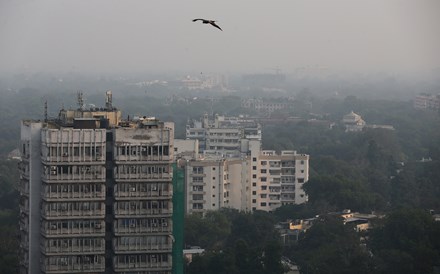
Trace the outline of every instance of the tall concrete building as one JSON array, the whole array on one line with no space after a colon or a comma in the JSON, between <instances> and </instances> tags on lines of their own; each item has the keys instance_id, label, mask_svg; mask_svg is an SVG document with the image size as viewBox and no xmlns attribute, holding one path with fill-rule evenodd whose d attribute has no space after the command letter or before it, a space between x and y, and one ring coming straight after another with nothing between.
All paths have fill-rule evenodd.
<instances>
[{"instance_id":1,"label":"tall concrete building","mask_svg":"<svg viewBox=\"0 0 440 274\"><path fill-rule=\"evenodd\" d=\"M173 156L174 125L145 117L128 121L121 119L121 112L112 106L111 92L106 93L106 108L84 109L81 93L78 98L79 108L75 110L61 110L58 118L43 121L23 120L21 128L21 146L22 160L20 164L20 237L20 273L172 273L172 175L171 164Z\"/></svg>"}]
</instances>

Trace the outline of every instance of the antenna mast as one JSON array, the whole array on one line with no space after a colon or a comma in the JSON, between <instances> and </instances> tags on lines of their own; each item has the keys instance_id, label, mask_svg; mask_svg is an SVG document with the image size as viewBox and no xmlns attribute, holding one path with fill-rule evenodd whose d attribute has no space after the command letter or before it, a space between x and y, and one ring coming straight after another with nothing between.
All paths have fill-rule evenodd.
<instances>
[{"instance_id":1,"label":"antenna mast","mask_svg":"<svg viewBox=\"0 0 440 274\"><path fill-rule=\"evenodd\" d=\"M48 120L48 104L46 99L44 106L44 122L47 122Z\"/></svg>"},{"instance_id":2,"label":"antenna mast","mask_svg":"<svg viewBox=\"0 0 440 274\"><path fill-rule=\"evenodd\" d=\"M112 104L112 91L110 90L108 91L106 91L106 108L107 110L111 110L113 109Z\"/></svg>"},{"instance_id":3,"label":"antenna mast","mask_svg":"<svg viewBox=\"0 0 440 274\"><path fill-rule=\"evenodd\" d=\"M84 110L84 104L83 93L82 91L78 91L77 96L77 98L78 102L77 100L79 110Z\"/></svg>"}]
</instances>

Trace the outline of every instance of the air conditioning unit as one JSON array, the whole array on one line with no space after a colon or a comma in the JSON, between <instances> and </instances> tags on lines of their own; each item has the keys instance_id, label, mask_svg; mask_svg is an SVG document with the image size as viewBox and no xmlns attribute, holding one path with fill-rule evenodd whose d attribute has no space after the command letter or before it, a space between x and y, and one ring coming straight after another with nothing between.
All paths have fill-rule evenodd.
<instances>
[{"instance_id":1,"label":"air conditioning unit","mask_svg":"<svg viewBox=\"0 0 440 274\"><path fill-rule=\"evenodd\" d=\"M50 227L51 230L56 230L57 229L57 225L55 224L51 224Z\"/></svg>"},{"instance_id":2,"label":"air conditioning unit","mask_svg":"<svg viewBox=\"0 0 440 274\"><path fill-rule=\"evenodd\" d=\"M57 167L56 169L56 166L52 166L51 165L50 170L55 171L56 171Z\"/></svg>"},{"instance_id":3,"label":"air conditioning unit","mask_svg":"<svg viewBox=\"0 0 440 274\"><path fill-rule=\"evenodd\" d=\"M94 227L96 228L94 229L101 229L101 224L100 223L96 223Z\"/></svg>"},{"instance_id":4,"label":"air conditioning unit","mask_svg":"<svg viewBox=\"0 0 440 274\"><path fill-rule=\"evenodd\" d=\"M134 223L130 223L130 227L136 227L136 224Z\"/></svg>"},{"instance_id":5,"label":"air conditioning unit","mask_svg":"<svg viewBox=\"0 0 440 274\"><path fill-rule=\"evenodd\" d=\"M135 187L131 187L130 190L131 192L135 192L136 190L136 188Z\"/></svg>"},{"instance_id":6,"label":"air conditioning unit","mask_svg":"<svg viewBox=\"0 0 440 274\"><path fill-rule=\"evenodd\" d=\"M162 221L162 226L165 227L169 226L168 225L168 224L165 220L163 223Z\"/></svg>"},{"instance_id":7,"label":"air conditioning unit","mask_svg":"<svg viewBox=\"0 0 440 274\"><path fill-rule=\"evenodd\" d=\"M57 175L57 171L56 170L52 170L50 174L53 175Z\"/></svg>"},{"instance_id":8,"label":"air conditioning unit","mask_svg":"<svg viewBox=\"0 0 440 274\"><path fill-rule=\"evenodd\" d=\"M65 151L63 154L64 157L67 157L68 155L67 151L66 153Z\"/></svg>"}]
</instances>

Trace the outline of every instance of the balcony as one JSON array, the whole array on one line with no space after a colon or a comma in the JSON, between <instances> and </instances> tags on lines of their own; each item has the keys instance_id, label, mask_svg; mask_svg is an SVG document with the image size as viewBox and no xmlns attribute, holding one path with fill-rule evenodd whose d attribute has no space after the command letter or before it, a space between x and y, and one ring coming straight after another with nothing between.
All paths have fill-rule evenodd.
<instances>
[{"instance_id":1,"label":"balcony","mask_svg":"<svg viewBox=\"0 0 440 274\"><path fill-rule=\"evenodd\" d=\"M121 181L136 182L136 181L145 182L145 180L164 181L170 181L172 178L172 174L168 173L155 173L151 174L145 173L116 173L115 176L115 181L117 182Z\"/></svg>"},{"instance_id":2,"label":"balcony","mask_svg":"<svg viewBox=\"0 0 440 274\"><path fill-rule=\"evenodd\" d=\"M172 212L173 212L172 209L120 209L116 208L115 211L115 217L118 218L126 218L132 216L162 216L166 217L171 216Z\"/></svg>"},{"instance_id":3,"label":"balcony","mask_svg":"<svg viewBox=\"0 0 440 274\"><path fill-rule=\"evenodd\" d=\"M173 159L173 157L169 155L157 156L158 155L152 156L131 155L116 155L114 158L116 164L123 164L127 162L148 163L154 162L155 163L170 163Z\"/></svg>"},{"instance_id":4,"label":"balcony","mask_svg":"<svg viewBox=\"0 0 440 274\"><path fill-rule=\"evenodd\" d=\"M49 192L41 193L41 198L46 201L101 201L105 200L105 193L101 191L102 192L90 192L86 193L80 192Z\"/></svg>"},{"instance_id":5,"label":"balcony","mask_svg":"<svg viewBox=\"0 0 440 274\"><path fill-rule=\"evenodd\" d=\"M91 164L104 164L105 162L105 156L99 155L101 154L94 156L90 155L82 156L76 156L65 154L61 155L63 156L42 156L41 159L44 164L55 164L59 163L70 164L80 163L82 164L86 163Z\"/></svg>"},{"instance_id":6,"label":"balcony","mask_svg":"<svg viewBox=\"0 0 440 274\"><path fill-rule=\"evenodd\" d=\"M116 254L122 254L127 253L131 254L136 253L151 253L164 252L168 252L170 253L172 249L172 244L151 244L127 245L123 245L119 243L120 244L114 244L114 250Z\"/></svg>"},{"instance_id":7,"label":"balcony","mask_svg":"<svg viewBox=\"0 0 440 274\"><path fill-rule=\"evenodd\" d=\"M42 217L48 220L65 219L76 219L85 218L89 219L93 218L97 219L98 218L103 218L105 215L105 210L103 207L102 209L94 210L42 210Z\"/></svg>"},{"instance_id":8,"label":"balcony","mask_svg":"<svg viewBox=\"0 0 440 274\"><path fill-rule=\"evenodd\" d=\"M124 263L116 262L114 263L114 267L115 271L122 272L144 271L152 272L157 271L171 271L172 265L171 261L169 262L137 262L129 263L131 262Z\"/></svg>"},{"instance_id":9,"label":"balcony","mask_svg":"<svg viewBox=\"0 0 440 274\"><path fill-rule=\"evenodd\" d=\"M102 237L105 235L105 230L103 225L99 229L95 228L70 228L72 229L64 228L52 228L42 229L41 234L42 235L49 238L66 237L75 237L87 235L87 236Z\"/></svg>"},{"instance_id":10,"label":"balcony","mask_svg":"<svg viewBox=\"0 0 440 274\"><path fill-rule=\"evenodd\" d=\"M105 247L103 242L101 246L66 246L68 245L55 247L53 246L44 246L43 243L40 247L41 252L46 255L64 255L62 254L70 255L74 255L71 253L78 254L86 255L89 254L104 254L105 252Z\"/></svg>"},{"instance_id":11,"label":"balcony","mask_svg":"<svg viewBox=\"0 0 440 274\"><path fill-rule=\"evenodd\" d=\"M171 225L164 226L158 225L154 226L154 225L149 226L135 225L134 224L126 226L117 227L115 223L114 228L115 235L120 236L128 235L133 234L164 234L168 235L172 232L172 228Z\"/></svg>"},{"instance_id":12,"label":"balcony","mask_svg":"<svg viewBox=\"0 0 440 274\"><path fill-rule=\"evenodd\" d=\"M162 190L154 191L135 191L137 190L131 191L121 191L117 190L119 191L115 191L115 199L118 200L118 198L137 197L140 199L144 200L153 199L155 200L160 199L170 199L172 194L172 192L168 191L160 191Z\"/></svg>"},{"instance_id":13,"label":"balcony","mask_svg":"<svg viewBox=\"0 0 440 274\"><path fill-rule=\"evenodd\" d=\"M45 182L49 183L54 182L72 183L77 182L105 182L105 173L103 168L103 172L94 174L59 174L56 172L52 171L48 174L42 174L41 179Z\"/></svg>"},{"instance_id":14,"label":"balcony","mask_svg":"<svg viewBox=\"0 0 440 274\"><path fill-rule=\"evenodd\" d=\"M89 273L87 272L94 273L100 272L104 273L105 267L105 266L104 262L99 263L93 262L95 263L74 263L70 264L66 263L61 263L57 265L46 264L42 264L41 267L42 272L47 273L61 273L65 274L76 273Z\"/></svg>"}]
</instances>

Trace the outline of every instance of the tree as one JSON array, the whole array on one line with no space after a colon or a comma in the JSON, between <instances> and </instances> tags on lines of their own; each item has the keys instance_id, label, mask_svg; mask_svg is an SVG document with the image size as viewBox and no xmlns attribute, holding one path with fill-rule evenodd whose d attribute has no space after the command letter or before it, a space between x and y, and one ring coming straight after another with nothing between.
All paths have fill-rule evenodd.
<instances>
[{"instance_id":1,"label":"tree","mask_svg":"<svg viewBox=\"0 0 440 274\"><path fill-rule=\"evenodd\" d=\"M320 176L312 178L302 186L309 197L309 201L314 205L318 212L328 212L333 210L350 209L363 211L370 210L374 210L376 205L375 201L380 198L376 194L369 192L360 182L346 179L341 176L336 176L332 177L328 176ZM329 205L329 208L321 208L319 204Z\"/></svg>"},{"instance_id":2,"label":"tree","mask_svg":"<svg viewBox=\"0 0 440 274\"><path fill-rule=\"evenodd\" d=\"M297 262L300 268L302 273L336 273L371 273L371 261L367 252L360 244L359 237L351 227L343 224L342 219L338 216L330 215L326 215L318 218L311 228L304 233L300 238L298 244L294 249L291 259Z\"/></svg>"},{"instance_id":3,"label":"tree","mask_svg":"<svg viewBox=\"0 0 440 274\"><path fill-rule=\"evenodd\" d=\"M434 273L434 267L440 266L440 224L434 221L431 215L423 211L416 209L403 208L393 212L374 228L370 236L370 246L375 258L377 269L377 273L413 273L417 274L428 273Z\"/></svg>"}]
</instances>

